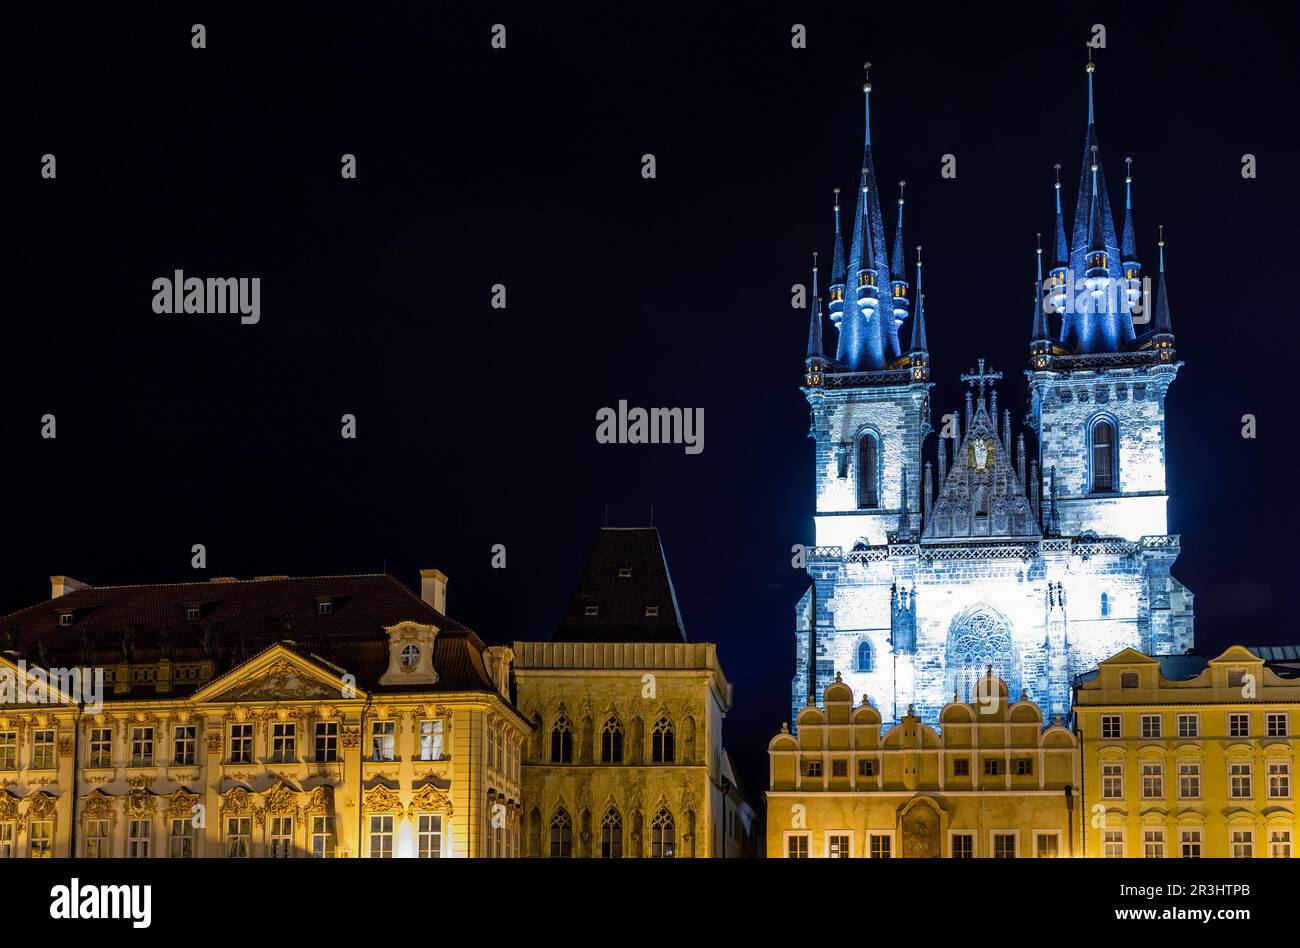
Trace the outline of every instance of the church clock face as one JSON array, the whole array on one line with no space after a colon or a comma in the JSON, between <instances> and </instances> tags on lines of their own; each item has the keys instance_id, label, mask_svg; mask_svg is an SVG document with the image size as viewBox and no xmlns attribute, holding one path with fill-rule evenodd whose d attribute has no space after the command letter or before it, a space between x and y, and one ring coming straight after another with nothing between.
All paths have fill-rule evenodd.
<instances>
[{"instance_id":1,"label":"church clock face","mask_svg":"<svg viewBox=\"0 0 1300 948\"><path fill-rule=\"evenodd\" d=\"M978 473L985 473L990 469L992 462L993 446L987 438L976 436L969 441L967 455L968 467Z\"/></svg>"}]
</instances>

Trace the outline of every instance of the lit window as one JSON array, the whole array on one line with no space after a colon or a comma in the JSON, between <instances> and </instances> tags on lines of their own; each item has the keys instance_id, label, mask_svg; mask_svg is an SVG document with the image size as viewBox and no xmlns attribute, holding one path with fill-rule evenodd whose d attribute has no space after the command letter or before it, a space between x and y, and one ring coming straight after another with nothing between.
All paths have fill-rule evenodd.
<instances>
[{"instance_id":1,"label":"lit window","mask_svg":"<svg viewBox=\"0 0 1300 948\"><path fill-rule=\"evenodd\" d=\"M675 858L675 825L672 815L665 809L661 809L656 815L652 822L651 831L651 858Z\"/></svg>"},{"instance_id":2,"label":"lit window","mask_svg":"<svg viewBox=\"0 0 1300 948\"><path fill-rule=\"evenodd\" d=\"M673 763L675 759L674 728L670 719L666 716L660 718L655 725L652 736L652 763Z\"/></svg>"},{"instance_id":3,"label":"lit window","mask_svg":"<svg viewBox=\"0 0 1300 948\"><path fill-rule=\"evenodd\" d=\"M29 764L32 769L44 770L55 769L55 731L51 729L41 729L33 732L32 758Z\"/></svg>"},{"instance_id":4,"label":"lit window","mask_svg":"<svg viewBox=\"0 0 1300 948\"><path fill-rule=\"evenodd\" d=\"M151 831L151 820L130 820L128 824L128 856L132 858L146 858L150 857Z\"/></svg>"},{"instance_id":5,"label":"lit window","mask_svg":"<svg viewBox=\"0 0 1300 948\"><path fill-rule=\"evenodd\" d=\"M369 858L392 858L393 854L394 828L394 817L390 814L375 814L370 816L369 837Z\"/></svg>"},{"instance_id":6,"label":"lit window","mask_svg":"<svg viewBox=\"0 0 1300 948\"><path fill-rule=\"evenodd\" d=\"M85 858L106 858L110 855L109 848L109 820L88 820L86 823Z\"/></svg>"},{"instance_id":7,"label":"lit window","mask_svg":"<svg viewBox=\"0 0 1300 948\"><path fill-rule=\"evenodd\" d=\"M330 815L313 816L311 829L312 843L311 854L313 858L334 858L335 852L334 817Z\"/></svg>"},{"instance_id":8,"label":"lit window","mask_svg":"<svg viewBox=\"0 0 1300 948\"><path fill-rule=\"evenodd\" d=\"M251 854L251 817L228 817L226 821L226 845L225 849L227 858L248 858Z\"/></svg>"},{"instance_id":9,"label":"lit window","mask_svg":"<svg viewBox=\"0 0 1300 948\"><path fill-rule=\"evenodd\" d=\"M192 858L194 854L193 849L193 826L192 819L184 818L175 818L171 820L169 839L169 858Z\"/></svg>"},{"instance_id":10,"label":"lit window","mask_svg":"<svg viewBox=\"0 0 1300 948\"><path fill-rule=\"evenodd\" d=\"M0 770L17 770L17 731L12 731L0 732Z\"/></svg>"},{"instance_id":11,"label":"lit window","mask_svg":"<svg viewBox=\"0 0 1300 948\"><path fill-rule=\"evenodd\" d=\"M28 827L29 847L29 858L52 858L53 834L53 822L49 820L31 821Z\"/></svg>"},{"instance_id":12,"label":"lit window","mask_svg":"<svg viewBox=\"0 0 1300 948\"><path fill-rule=\"evenodd\" d=\"M135 767L152 766L154 762L154 727L136 727L131 730L131 749L130 766ZM251 725L247 725L251 733Z\"/></svg>"},{"instance_id":13,"label":"lit window","mask_svg":"<svg viewBox=\"0 0 1300 948\"><path fill-rule=\"evenodd\" d=\"M1115 430L1113 424L1108 421L1099 421L1091 428L1091 457L1092 493L1111 492L1115 490Z\"/></svg>"},{"instance_id":14,"label":"lit window","mask_svg":"<svg viewBox=\"0 0 1300 948\"><path fill-rule=\"evenodd\" d=\"M395 744L396 722L391 720L372 722L371 736L372 742L371 761L395 761Z\"/></svg>"},{"instance_id":15,"label":"lit window","mask_svg":"<svg viewBox=\"0 0 1300 948\"><path fill-rule=\"evenodd\" d=\"M1291 832L1287 830L1270 830L1270 858L1291 858Z\"/></svg>"},{"instance_id":16,"label":"lit window","mask_svg":"<svg viewBox=\"0 0 1300 948\"><path fill-rule=\"evenodd\" d=\"M173 764L181 766L190 766L196 763L196 741L197 727L193 725L182 725L176 727L174 731L174 747Z\"/></svg>"},{"instance_id":17,"label":"lit window","mask_svg":"<svg viewBox=\"0 0 1300 948\"><path fill-rule=\"evenodd\" d=\"M1036 836L1036 852L1035 854L1037 858L1058 858L1060 854L1060 838L1058 834L1052 833L1044 833Z\"/></svg>"},{"instance_id":18,"label":"lit window","mask_svg":"<svg viewBox=\"0 0 1300 948\"><path fill-rule=\"evenodd\" d=\"M568 718L562 715L554 723L551 734L551 752L550 759L552 763L572 763L573 737L571 724Z\"/></svg>"},{"instance_id":19,"label":"lit window","mask_svg":"<svg viewBox=\"0 0 1300 948\"><path fill-rule=\"evenodd\" d=\"M417 667L420 661L420 649L417 645L409 644L402 648L400 655L400 666L404 669L413 669Z\"/></svg>"},{"instance_id":20,"label":"lit window","mask_svg":"<svg viewBox=\"0 0 1300 948\"><path fill-rule=\"evenodd\" d=\"M440 760L443 756L443 747L444 727L442 719L432 719L420 721L420 759L427 761Z\"/></svg>"},{"instance_id":21,"label":"lit window","mask_svg":"<svg viewBox=\"0 0 1300 948\"><path fill-rule=\"evenodd\" d=\"M276 763L284 763L296 761L296 724L292 722L277 722L272 724L272 761Z\"/></svg>"},{"instance_id":22,"label":"lit window","mask_svg":"<svg viewBox=\"0 0 1300 948\"><path fill-rule=\"evenodd\" d=\"M418 819L417 834L418 854L419 858L440 858L442 854L442 814L421 814Z\"/></svg>"},{"instance_id":23,"label":"lit window","mask_svg":"<svg viewBox=\"0 0 1300 948\"><path fill-rule=\"evenodd\" d=\"M89 752L89 766L106 768L111 766L112 728L91 728L90 733ZM0 761L0 768L4 767L2 761Z\"/></svg>"},{"instance_id":24,"label":"lit window","mask_svg":"<svg viewBox=\"0 0 1300 948\"><path fill-rule=\"evenodd\" d=\"M858 509L870 509L879 507L879 488L878 481L879 473L878 444L873 434L864 434L858 441Z\"/></svg>"},{"instance_id":25,"label":"lit window","mask_svg":"<svg viewBox=\"0 0 1300 948\"><path fill-rule=\"evenodd\" d=\"M270 854L271 858L289 858L292 854L294 828L292 815L271 816L269 832Z\"/></svg>"}]
</instances>

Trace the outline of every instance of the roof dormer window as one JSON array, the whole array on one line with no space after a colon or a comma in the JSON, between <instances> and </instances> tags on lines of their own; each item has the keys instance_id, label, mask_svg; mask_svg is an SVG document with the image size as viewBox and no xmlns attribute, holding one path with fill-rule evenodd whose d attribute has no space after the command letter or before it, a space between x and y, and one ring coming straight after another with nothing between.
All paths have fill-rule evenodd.
<instances>
[{"instance_id":1,"label":"roof dormer window","mask_svg":"<svg viewBox=\"0 0 1300 948\"><path fill-rule=\"evenodd\" d=\"M659 608L656 604L655 606L645 606L645 617L657 617L659 614Z\"/></svg>"},{"instance_id":2,"label":"roof dormer window","mask_svg":"<svg viewBox=\"0 0 1300 948\"><path fill-rule=\"evenodd\" d=\"M330 601L322 601L318 603L318 615L323 616L331 615L333 603Z\"/></svg>"},{"instance_id":3,"label":"roof dormer window","mask_svg":"<svg viewBox=\"0 0 1300 948\"><path fill-rule=\"evenodd\" d=\"M597 616L599 607L596 605L586 605L584 613L587 616Z\"/></svg>"},{"instance_id":4,"label":"roof dormer window","mask_svg":"<svg viewBox=\"0 0 1300 948\"><path fill-rule=\"evenodd\" d=\"M629 567L621 567L619 570L619 578L631 578L632 574L632 569Z\"/></svg>"},{"instance_id":5,"label":"roof dormer window","mask_svg":"<svg viewBox=\"0 0 1300 948\"><path fill-rule=\"evenodd\" d=\"M64 627L72 625L73 620L73 613L70 611L61 611L58 617L59 625Z\"/></svg>"},{"instance_id":6,"label":"roof dormer window","mask_svg":"<svg viewBox=\"0 0 1300 948\"><path fill-rule=\"evenodd\" d=\"M185 608L185 616L188 621L198 621L201 616L201 611L199 607L195 606L191 606Z\"/></svg>"}]
</instances>

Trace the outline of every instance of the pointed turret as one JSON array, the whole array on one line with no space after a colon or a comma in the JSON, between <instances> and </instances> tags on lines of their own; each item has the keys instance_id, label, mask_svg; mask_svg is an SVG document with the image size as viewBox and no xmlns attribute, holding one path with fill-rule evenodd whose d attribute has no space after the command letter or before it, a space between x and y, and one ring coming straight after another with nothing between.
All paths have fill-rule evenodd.
<instances>
[{"instance_id":1,"label":"pointed turret","mask_svg":"<svg viewBox=\"0 0 1300 948\"><path fill-rule=\"evenodd\" d=\"M1047 308L1050 304L1048 298L1045 294L1042 277L1042 257L1041 234L1036 234L1036 278L1031 295L1033 306L1033 327L1031 333L1031 366L1036 369L1042 369L1047 367L1052 345L1048 320Z\"/></svg>"},{"instance_id":2,"label":"pointed turret","mask_svg":"<svg viewBox=\"0 0 1300 948\"><path fill-rule=\"evenodd\" d=\"M1052 261L1048 285L1041 290L1047 297L1048 312L1059 314L1064 313L1068 293L1067 280L1069 253L1064 224L1061 199L1060 164L1054 164L1055 176L1054 194L1055 198L1055 222ZM1045 322L1048 332L1051 327ZM1041 284L1041 268L1039 279Z\"/></svg>"},{"instance_id":3,"label":"pointed turret","mask_svg":"<svg viewBox=\"0 0 1300 948\"><path fill-rule=\"evenodd\" d=\"M911 341L909 349L909 360L912 381L917 382L929 381L928 350L924 314L924 298L922 290L922 273L921 246L917 245L916 279L916 312L911 329Z\"/></svg>"},{"instance_id":4,"label":"pointed turret","mask_svg":"<svg viewBox=\"0 0 1300 948\"><path fill-rule=\"evenodd\" d=\"M1158 351L1161 362L1173 362L1176 357L1174 334L1172 328L1165 275L1163 225L1160 225L1158 245L1159 251L1157 288L1156 293L1154 321L1154 333L1152 337L1152 346Z\"/></svg>"},{"instance_id":5,"label":"pointed turret","mask_svg":"<svg viewBox=\"0 0 1300 948\"><path fill-rule=\"evenodd\" d=\"M816 282L816 253L814 250L813 259L813 299L809 299L809 347L807 347L807 362L820 362L823 356L822 347L822 297L818 292L818 282Z\"/></svg>"},{"instance_id":6,"label":"pointed turret","mask_svg":"<svg viewBox=\"0 0 1300 948\"><path fill-rule=\"evenodd\" d=\"M898 213L890 267L893 311L896 329L907 318L909 306L908 293L908 284L905 271L905 257L903 241L903 221L905 181L899 181Z\"/></svg>"},{"instance_id":7,"label":"pointed turret","mask_svg":"<svg viewBox=\"0 0 1300 948\"><path fill-rule=\"evenodd\" d=\"M1125 198L1125 210L1121 251L1121 261L1126 299L1131 314L1136 307L1140 310L1142 292L1141 281L1141 265L1137 258L1132 209L1131 194L1132 176L1131 171L1132 157L1126 157ZM1147 317L1142 316L1140 321L1145 321Z\"/></svg>"},{"instance_id":8,"label":"pointed turret","mask_svg":"<svg viewBox=\"0 0 1300 948\"><path fill-rule=\"evenodd\" d=\"M835 187L833 262L830 290L829 305L830 318L834 327L839 330L843 314L846 277L846 269L841 227L839 197L840 189Z\"/></svg>"}]
</instances>

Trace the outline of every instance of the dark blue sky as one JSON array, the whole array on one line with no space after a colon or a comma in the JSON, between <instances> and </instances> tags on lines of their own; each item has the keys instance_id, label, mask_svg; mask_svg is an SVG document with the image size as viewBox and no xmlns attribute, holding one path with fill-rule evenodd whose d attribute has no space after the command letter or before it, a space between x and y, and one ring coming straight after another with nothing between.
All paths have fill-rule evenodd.
<instances>
[{"instance_id":1,"label":"dark blue sky","mask_svg":"<svg viewBox=\"0 0 1300 948\"><path fill-rule=\"evenodd\" d=\"M1023 404L1035 231L1051 232L1052 163L1060 161L1071 204L1085 128L1084 44L1095 22L1107 26L1107 48L1096 53L1099 138L1113 196L1121 196L1124 155L1133 156L1140 256L1154 270L1156 224L1165 224L1172 314L1184 367L1167 400L1171 519L1185 546L1174 572L1196 593L1198 645L1294 642L1289 593L1298 507L1291 502L1294 387L1286 360L1300 338L1287 306L1296 200L1295 23L1263 8L1003 7L944 12L918 4L829 17L797 6L754 15L665 6L592 12L408 5L400 12L306 4L155 6L21 17L10 24L12 108L4 157L12 238L0 427L4 541L0 554L0 611L46 598L52 572L101 584L192 579L190 545L207 544L210 575L388 571L414 586L424 565L450 574L449 611L494 642L551 635L607 507L611 524L661 527L689 636L718 642L737 699L727 738L755 795L765 782L764 743L788 716L794 604L807 580L789 566L791 543L811 540L811 446L799 383L807 316L789 309L789 285L806 279L811 251L830 251L832 187L853 188L861 151L861 62L872 60L874 156L882 183L908 179L907 245L925 244L927 317L938 414L959 404L958 374L983 355L1006 374L1000 395L1018 414ZM194 275L261 276L263 321L154 315L150 282L178 267ZM706 450L596 444L595 412L624 398L634 405L704 408ZM39 157L57 154L58 179L39 180ZM338 437L343 412L358 416L358 440ZM358 156L358 180L339 178L342 153ZM208 50L189 48L193 22L208 26ZM807 24L809 49L790 49L793 22ZM488 47L492 23L507 25L507 50ZM507 285L508 309L489 308L491 284ZM40 417L57 415L58 440L40 440ZM1244 413L1258 416L1258 440L1239 437ZM641 179L640 156L655 153L659 178ZM940 179L941 155L957 156L957 179ZM1241 178L1242 154L1257 155L1258 179ZM506 544L508 569L490 568L494 543Z\"/></svg>"}]
</instances>

